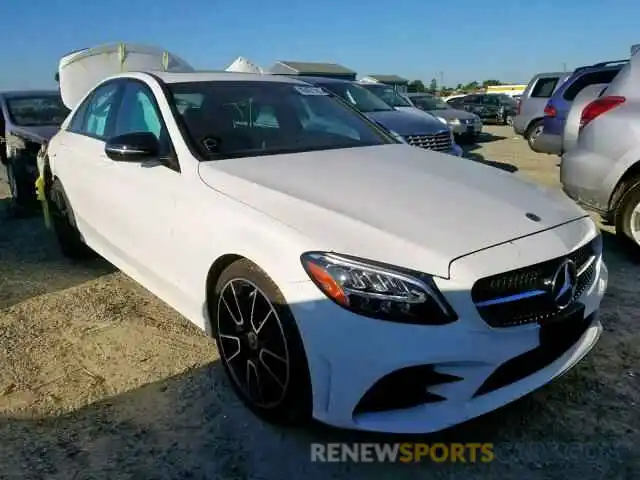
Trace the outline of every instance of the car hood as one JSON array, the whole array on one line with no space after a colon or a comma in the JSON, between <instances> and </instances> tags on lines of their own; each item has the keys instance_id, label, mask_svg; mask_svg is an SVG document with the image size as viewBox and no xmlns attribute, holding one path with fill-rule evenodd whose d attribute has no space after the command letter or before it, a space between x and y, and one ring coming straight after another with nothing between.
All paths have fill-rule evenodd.
<instances>
[{"instance_id":1,"label":"car hood","mask_svg":"<svg viewBox=\"0 0 640 480\"><path fill-rule=\"evenodd\" d=\"M59 130L59 126L13 126L11 129L11 133L21 136L39 143L50 140Z\"/></svg>"},{"instance_id":2,"label":"car hood","mask_svg":"<svg viewBox=\"0 0 640 480\"><path fill-rule=\"evenodd\" d=\"M403 136L431 134L447 130L447 126L435 118L424 114L395 110L388 111L372 112L366 113L367 117L378 122L388 129L394 131Z\"/></svg>"},{"instance_id":3,"label":"car hood","mask_svg":"<svg viewBox=\"0 0 640 480\"><path fill-rule=\"evenodd\" d=\"M453 260L469 253L526 236L587 215L563 194L525 182L512 174L465 159L400 144L202 162L198 169L203 181L212 188L270 216L312 240L313 247L422 270L431 274L447 277ZM529 212L541 217L538 223L526 217Z\"/></svg>"},{"instance_id":4,"label":"car hood","mask_svg":"<svg viewBox=\"0 0 640 480\"><path fill-rule=\"evenodd\" d=\"M427 112L433 115L441 117L449 121L454 119L467 120L473 120L478 117L474 114L467 112L463 110L453 109L444 109L440 110L428 110Z\"/></svg>"}]
</instances>

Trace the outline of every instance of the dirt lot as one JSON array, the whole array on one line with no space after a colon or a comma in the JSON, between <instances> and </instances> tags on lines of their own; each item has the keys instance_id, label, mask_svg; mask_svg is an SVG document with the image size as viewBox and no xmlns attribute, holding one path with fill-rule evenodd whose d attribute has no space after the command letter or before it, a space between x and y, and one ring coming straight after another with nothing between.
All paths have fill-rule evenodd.
<instances>
[{"instance_id":1,"label":"dirt lot","mask_svg":"<svg viewBox=\"0 0 640 480\"><path fill-rule=\"evenodd\" d=\"M7 216L7 184L0 182L0 306L0 478L107 479L210 478L214 479L417 478L640 478L640 307L640 266L605 233L606 257L610 270L610 287L601 312L606 331L596 349L566 376L518 402L465 425L419 440L495 442L497 460L489 464L401 464L310 463L310 442L397 441L397 437L364 435L315 426L300 430L278 429L258 421L239 404L226 384L213 342L170 308L102 260L74 266L60 256L40 218L18 219ZM544 184L557 185L557 158L532 153L523 141L503 127L488 127L486 140L469 149L468 156L526 176Z\"/></svg>"}]
</instances>

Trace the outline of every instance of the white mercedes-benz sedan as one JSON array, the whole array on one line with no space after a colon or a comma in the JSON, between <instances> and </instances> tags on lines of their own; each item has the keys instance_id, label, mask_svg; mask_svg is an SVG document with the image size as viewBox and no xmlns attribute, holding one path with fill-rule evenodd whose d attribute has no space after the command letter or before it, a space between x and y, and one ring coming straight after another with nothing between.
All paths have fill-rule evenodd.
<instances>
[{"instance_id":1,"label":"white mercedes-benz sedan","mask_svg":"<svg viewBox=\"0 0 640 480\"><path fill-rule=\"evenodd\" d=\"M608 279L598 228L584 212L566 197L519 180L516 176L485 165L400 143L389 133L324 90L287 77L273 75L153 71L116 73L89 87L65 70L60 76L63 99L73 111L49 145L42 167L55 231L63 252L73 258L95 251L214 337L222 362L235 392L254 413L271 422L288 423L313 418L334 426L365 430L409 433L437 431L489 412L534 390L566 372L593 348L603 328L596 316Z\"/></svg>"}]
</instances>

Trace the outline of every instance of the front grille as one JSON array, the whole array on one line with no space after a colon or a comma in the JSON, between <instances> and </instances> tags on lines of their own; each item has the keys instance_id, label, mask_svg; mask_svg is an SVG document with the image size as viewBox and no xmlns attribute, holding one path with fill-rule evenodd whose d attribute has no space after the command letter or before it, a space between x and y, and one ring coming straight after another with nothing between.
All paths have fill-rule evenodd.
<instances>
[{"instance_id":1,"label":"front grille","mask_svg":"<svg viewBox=\"0 0 640 480\"><path fill-rule=\"evenodd\" d=\"M471 292L472 298L481 317L492 327L507 327L525 324L550 322L562 311L553 301L549 292L551 280L563 261L570 259L575 263L579 274L575 293L571 302L578 300L594 280L596 264L601 251L601 237L597 238L566 256L560 257L537 264L488 277L478 280L474 285Z\"/></svg>"},{"instance_id":2,"label":"front grille","mask_svg":"<svg viewBox=\"0 0 640 480\"><path fill-rule=\"evenodd\" d=\"M445 151L451 149L451 134L447 131L436 133L437 134L413 135L409 135L404 137L408 144L418 147L438 151Z\"/></svg>"}]
</instances>

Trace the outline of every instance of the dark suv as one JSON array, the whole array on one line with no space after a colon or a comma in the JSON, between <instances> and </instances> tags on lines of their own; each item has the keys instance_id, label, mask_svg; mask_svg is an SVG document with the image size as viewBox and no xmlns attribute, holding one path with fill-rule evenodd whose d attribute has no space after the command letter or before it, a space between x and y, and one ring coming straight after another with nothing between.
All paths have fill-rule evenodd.
<instances>
[{"instance_id":1,"label":"dark suv","mask_svg":"<svg viewBox=\"0 0 640 480\"><path fill-rule=\"evenodd\" d=\"M483 122L491 122L505 125L511 124L513 119L516 114L517 102L507 95L501 94L472 94L467 96L453 98L447 101L452 108L466 110L479 116Z\"/></svg>"},{"instance_id":2,"label":"dark suv","mask_svg":"<svg viewBox=\"0 0 640 480\"><path fill-rule=\"evenodd\" d=\"M575 70L569 78L556 90L548 101L544 110L543 129L531 145L532 149L537 152L558 155L563 154L563 135L566 121L574 99L586 87L596 84L609 84L621 69L629 60L621 60L619 61L604 62L593 65L581 67Z\"/></svg>"}]
</instances>

